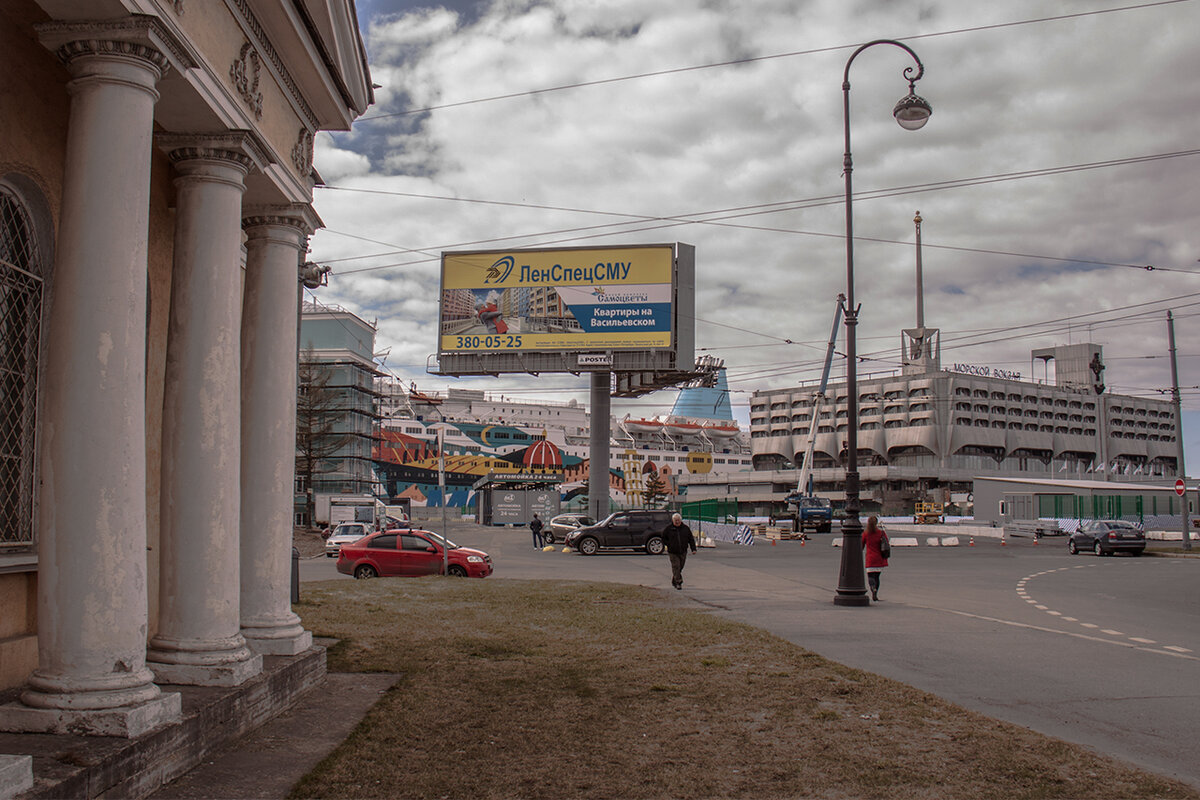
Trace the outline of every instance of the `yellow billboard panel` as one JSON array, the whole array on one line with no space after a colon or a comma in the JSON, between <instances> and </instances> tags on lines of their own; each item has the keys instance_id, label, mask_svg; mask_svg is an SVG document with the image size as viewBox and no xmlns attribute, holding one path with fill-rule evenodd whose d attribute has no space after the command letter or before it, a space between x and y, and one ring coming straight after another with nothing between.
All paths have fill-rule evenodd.
<instances>
[{"instance_id":1,"label":"yellow billboard panel","mask_svg":"<svg viewBox=\"0 0 1200 800\"><path fill-rule=\"evenodd\" d=\"M671 348L673 338L674 248L670 245L446 253L442 257L442 283L439 352L474 352L563 351Z\"/></svg>"}]
</instances>

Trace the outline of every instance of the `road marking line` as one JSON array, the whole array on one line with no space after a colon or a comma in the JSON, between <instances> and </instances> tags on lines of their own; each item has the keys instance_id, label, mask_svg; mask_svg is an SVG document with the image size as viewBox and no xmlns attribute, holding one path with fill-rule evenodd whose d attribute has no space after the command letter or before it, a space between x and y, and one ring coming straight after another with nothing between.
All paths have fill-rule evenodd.
<instances>
[{"instance_id":1,"label":"road marking line","mask_svg":"<svg viewBox=\"0 0 1200 800\"><path fill-rule=\"evenodd\" d=\"M1146 647L1128 642L1092 636L1085 634L1051 628L965 612L959 610L916 605L910 607L942 612L959 616L1015 627L1028 629L1127 648L1141 650L1145 652L1171 656L1188 660L1200 662L1200 657L1183 653L1184 648L1173 648L1160 649ZM1168 652L1172 649L1176 652Z\"/></svg>"},{"instance_id":2,"label":"road marking line","mask_svg":"<svg viewBox=\"0 0 1200 800\"><path fill-rule=\"evenodd\" d=\"M1065 621L1072 622L1078 622L1079 620L1077 618L1065 616L1061 618Z\"/></svg>"},{"instance_id":3,"label":"road marking line","mask_svg":"<svg viewBox=\"0 0 1200 800\"><path fill-rule=\"evenodd\" d=\"M1080 623L1083 627L1091 629L1097 629L1099 626L1095 624L1087 623Z\"/></svg>"},{"instance_id":4,"label":"road marking line","mask_svg":"<svg viewBox=\"0 0 1200 800\"><path fill-rule=\"evenodd\" d=\"M1136 642L1143 644L1156 644L1156 641L1143 638L1135 637L1130 637L1130 640Z\"/></svg>"},{"instance_id":5,"label":"road marking line","mask_svg":"<svg viewBox=\"0 0 1200 800\"><path fill-rule=\"evenodd\" d=\"M1185 648L1177 646L1164 646L1164 649L1167 650L1179 653L1191 653L1192 650Z\"/></svg>"},{"instance_id":6,"label":"road marking line","mask_svg":"<svg viewBox=\"0 0 1200 800\"><path fill-rule=\"evenodd\" d=\"M1101 632L1109 635L1116 636L1124 636L1123 632L1118 631L1110 629L1102 629Z\"/></svg>"},{"instance_id":7,"label":"road marking line","mask_svg":"<svg viewBox=\"0 0 1200 800\"><path fill-rule=\"evenodd\" d=\"M1046 612L1050 615L1057 616L1062 616L1061 612L1051 610Z\"/></svg>"},{"instance_id":8,"label":"road marking line","mask_svg":"<svg viewBox=\"0 0 1200 800\"><path fill-rule=\"evenodd\" d=\"M1039 610L1044 610L1042 611L1048 610L1048 607L1044 605L1036 604L1035 607Z\"/></svg>"}]
</instances>

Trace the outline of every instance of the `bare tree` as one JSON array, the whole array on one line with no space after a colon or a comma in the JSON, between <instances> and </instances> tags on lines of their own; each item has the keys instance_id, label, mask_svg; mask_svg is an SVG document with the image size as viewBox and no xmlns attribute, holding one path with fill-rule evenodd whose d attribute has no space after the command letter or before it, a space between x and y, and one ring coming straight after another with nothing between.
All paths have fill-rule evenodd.
<instances>
[{"instance_id":1,"label":"bare tree","mask_svg":"<svg viewBox=\"0 0 1200 800\"><path fill-rule=\"evenodd\" d=\"M331 368L317 361L311 346L300 355L298 371L296 475L301 478L306 494L305 508L309 525L313 524L315 516L314 478L335 468L329 459L344 447L349 437L345 434L337 432L336 428L346 415L340 392L327 386L333 374Z\"/></svg>"}]
</instances>

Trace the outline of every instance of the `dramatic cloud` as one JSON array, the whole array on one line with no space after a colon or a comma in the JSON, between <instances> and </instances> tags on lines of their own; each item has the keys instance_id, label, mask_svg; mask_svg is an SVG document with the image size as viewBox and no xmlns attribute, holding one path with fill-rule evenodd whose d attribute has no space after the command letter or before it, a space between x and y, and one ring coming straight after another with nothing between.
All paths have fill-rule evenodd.
<instances>
[{"instance_id":1,"label":"dramatic cloud","mask_svg":"<svg viewBox=\"0 0 1200 800\"><path fill-rule=\"evenodd\" d=\"M922 214L926 323L943 329L943 361L998 365L1030 375L1030 349L1087 340L1103 344L1114 391L1156 396L1170 385L1165 310L1175 307L1182 385L1200 384L1195 338L1200 286L1195 214L1200 202L1197 143L1200 5L1192 0L1092 15L1114 3L1018 0L1005 3L752 0L495 0L489 3L409 3L359 2L379 102L353 132L319 140L316 165L332 188L318 190L318 210L330 228L313 238L313 257L336 270L321 298L379 322L379 350L391 348L387 366L404 380L439 389L448 381L425 374L427 357L436 350L438 255L444 249L683 241L697 246L697 346L726 359L736 407L744 407L752 389L816 380L837 294L846 290L842 165L842 73L854 46L875 37L901 38L919 54L928 71L916 88L935 108L927 127L906 133L891 118L891 107L909 88L901 73L912 62L901 49L884 45L864 51L851 66L857 299L862 305L859 348L866 373L896 369L900 329L915 324L914 211ZM586 395L586 381L568 375L458 380L457 385L560 399ZM648 414L671 397L639 400ZM1191 389L1184 407L1200 407Z\"/></svg>"}]
</instances>

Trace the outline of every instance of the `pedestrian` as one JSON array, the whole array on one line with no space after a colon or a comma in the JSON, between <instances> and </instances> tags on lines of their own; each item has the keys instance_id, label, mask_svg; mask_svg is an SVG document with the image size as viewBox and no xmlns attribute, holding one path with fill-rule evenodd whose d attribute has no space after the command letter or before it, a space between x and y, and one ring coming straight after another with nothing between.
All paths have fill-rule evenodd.
<instances>
[{"instance_id":1,"label":"pedestrian","mask_svg":"<svg viewBox=\"0 0 1200 800\"><path fill-rule=\"evenodd\" d=\"M678 591L682 586L682 574L689 547L693 554L696 553L696 542L692 532L688 526L684 524L680 513L674 513L671 518L671 524L664 529L662 534L672 569L672 584Z\"/></svg>"},{"instance_id":2,"label":"pedestrian","mask_svg":"<svg viewBox=\"0 0 1200 800\"><path fill-rule=\"evenodd\" d=\"M879 601L880 575L883 569L888 566L888 560L884 553L885 548L890 551L890 544L885 530L879 526L877 516L871 515L868 519L861 536L868 582L871 592L872 600Z\"/></svg>"},{"instance_id":3,"label":"pedestrian","mask_svg":"<svg viewBox=\"0 0 1200 800\"><path fill-rule=\"evenodd\" d=\"M543 548L544 544L544 539L541 532L544 525L535 512L532 519L529 524L533 537L533 542L534 548L539 550Z\"/></svg>"}]
</instances>

